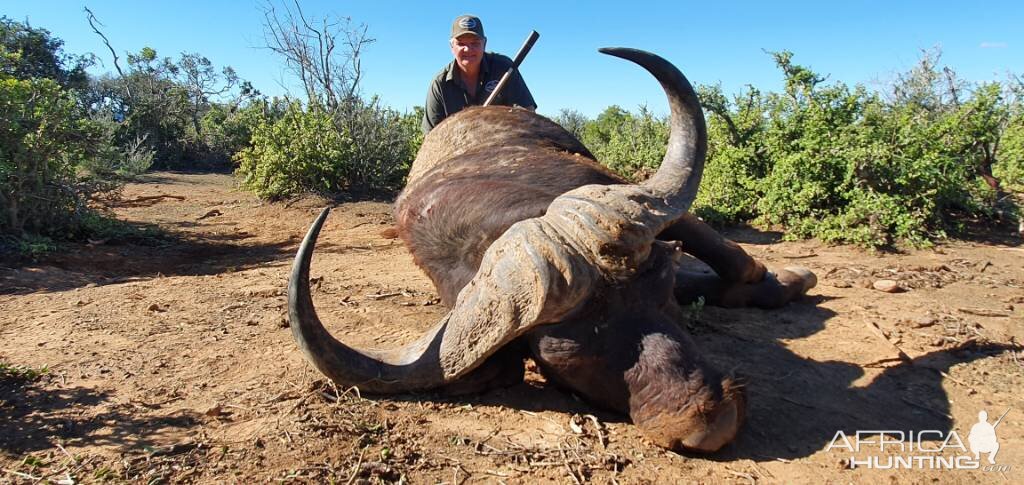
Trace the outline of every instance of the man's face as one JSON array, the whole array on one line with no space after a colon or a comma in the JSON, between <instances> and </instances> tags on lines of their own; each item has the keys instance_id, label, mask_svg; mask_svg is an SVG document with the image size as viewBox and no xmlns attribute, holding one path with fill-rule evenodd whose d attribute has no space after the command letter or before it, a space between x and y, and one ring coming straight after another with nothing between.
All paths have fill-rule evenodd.
<instances>
[{"instance_id":1,"label":"man's face","mask_svg":"<svg viewBox=\"0 0 1024 485\"><path fill-rule=\"evenodd\" d=\"M451 49L458 65L464 70L474 71L479 68L483 55L486 42L484 38L471 34L463 34L458 37L450 41Z\"/></svg>"}]
</instances>

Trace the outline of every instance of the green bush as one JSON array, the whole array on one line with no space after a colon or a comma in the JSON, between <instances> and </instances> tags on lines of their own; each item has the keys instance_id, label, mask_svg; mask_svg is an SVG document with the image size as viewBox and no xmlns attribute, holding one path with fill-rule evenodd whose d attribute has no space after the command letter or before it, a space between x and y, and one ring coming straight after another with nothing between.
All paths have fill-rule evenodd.
<instances>
[{"instance_id":1,"label":"green bush","mask_svg":"<svg viewBox=\"0 0 1024 485\"><path fill-rule=\"evenodd\" d=\"M0 205L3 209L0 219L0 233L19 237L26 233L57 235L73 223L84 209L85 195L77 182L76 167L78 162L90 156L92 148L100 144L101 134L97 127L82 116L74 97L62 89L54 80L36 79L23 80L0 77L0 184Z\"/></svg>"},{"instance_id":2,"label":"green bush","mask_svg":"<svg viewBox=\"0 0 1024 485\"><path fill-rule=\"evenodd\" d=\"M375 99L368 103L352 99L344 110L331 114L318 107L304 108L299 102L292 102L279 120L258 125L253 131L250 146L237 154L235 158L239 165L236 173L240 176L242 186L267 199L278 199L306 192L313 192L329 196L345 193L361 195L378 191L394 191L400 187L422 140L415 112L404 115L378 106Z\"/></svg>"},{"instance_id":3,"label":"green bush","mask_svg":"<svg viewBox=\"0 0 1024 485\"><path fill-rule=\"evenodd\" d=\"M394 110L381 106L379 98L374 97L367 101L354 96L341 104L333 114L335 127L339 132L347 134L353 140L354 148L353 157L342 162L346 165L345 175L348 192L367 193L398 190L402 185L422 140L422 132L417 124L416 111L403 115Z\"/></svg>"},{"instance_id":4,"label":"green bush","mask_svg":"<svg viewBox=\"0 0 1024 485\"><path fill-rule=\"evenodd\" d=\"M59 240L94 238L109 218L94 211L88 203L99 196L116 193L126 179L147 169L152 161L152 152L142 148L140 141L120 148L114 143L119 126L111 119L91 119L87 114L90 98L84 95L86 58L65 55L61 50L62 42L41 29L0 17L0 245L21 255L31 257L55 250Z\"/></svg>"},{"instance_id":5,"label":"green bush","mask_svg":"<svg viewBox=\"0 0 1024 485\"><path fill-rule=\"evenodd\" d=\"M236 156L239 165L237 170L242 186L267 199L278 199L306 191L329 194L339 192L344 189L346 162L350 160L353 152L352 139L335 130L331 116L319 109L304 110L300 103L294 102L287 107L282 118L275 122L257 126L252 136L251 147L242 150Z\"/></svg>"},{"instance_id":6,"label":"green bush","mask_svg":"<svg viewBox=\"0 0 1024 485\"><path fill-rule=\"evenodd\" d=\"M583 135L581 140L601 163L628 179L635 182L646 179L658 168L665 153L668 137L668 125L666 120L655 116L645 107L641 107L636 115L612 105L591 122L586 123L583 128Z\"/></svg>"},{"instance_id":7,"label":"green bush","mask_svg":"<svg viewBox=\"0 0 1024 485\"><path fill-rule=\"evenodd\" d=\"M1017 111L1008 122L1003 138L999 159L993 167L994 175L1008 186L1013 188L1019 192L1024 192L1024 109L1018 104Z\"/></svg>"},{"instance_id":8,"label":"green bush","mask_svg":"<svg viewBox=\"0 0 1024 485\"><path fill-rule=\"evenodd\" d=\"M1024 117L1020 93L1024 87L1013 88L994 83L971 85L957 81L953 72L937 70L937 55L927 54L915 68L898 79L889 97L838 82L826 85L823 78L807 68L793 63L791 52L771 53L785 80L783 92L765 94L751 87L729 100L717 86L702 86L697 90L708 120L708 152L703 179L693 210L704 219L717 223L750 223L784 230L787 237L815 237L824 241L878 247L896 244L925 245L958 229L965 218L987 220L1012 219L1019 212L1000 184L1019 188L1024 178ZM646 178L659 165L667 139L667 123L642 108L636 115L612 105L594 120L581 120L571 112L559 114L560 122L580 131L582 140L601 162L634 182Z\"/></svg>"},{"instance_id":9,"label":"green bush","mask_svg":"<svg viewBox=\"0 0 1024 485\"><path fill-rule=\"evenodd\" d=\"M211 157L218 160L231 160L233 156L249 146L254 131L258 126L270 123L281 117L287 105L275 98L273 101L259 99L234 109L230 106L221 104L213 104L203 116L201 122L203 137L203 143L208 147Z\"/></svg>"}]
</instances>

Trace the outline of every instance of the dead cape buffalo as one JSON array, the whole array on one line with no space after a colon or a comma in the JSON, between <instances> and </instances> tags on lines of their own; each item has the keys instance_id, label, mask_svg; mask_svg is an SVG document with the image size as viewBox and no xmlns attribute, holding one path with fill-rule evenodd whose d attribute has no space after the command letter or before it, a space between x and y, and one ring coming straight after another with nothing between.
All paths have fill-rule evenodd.
<instances>
[{"instance_id":1,"label":"dead cape buffalo","mask_svg":"<svg viewBox=\"0 0 1024 485\"><path fill-rule=\"evenodd\" d=\"M292 332L308 361L336 383L372 393L397 393L435 389L445 392L473 392L523 379L523 358L531 356L548 379L588 399L594 405L627 414L654 443L673 449L711 453L732 440L743 422L746 402L740 385L709 368L681 326L677 298L703 294L714 304L777 306L806 291L816 280L806 269L769 273L734 243L723 238L687 212L697 192L706 152L706 127L699 102L688 80L666 60L644 51L615 48L601 52L633 61L648 70L662 84L670 103L670 138L663 164L648 181L632 186L600 166L581 143L554 122L526 110L498 106L466 109L445 120L427 135L396 206L397 230L419 266L429 275L450 312L418 341L390 350L356 350L334 339L319 321L309 291L309 269L313 248L328 211L321 212L298 251L289 286L289 313ZM700 278L678 269L683 250L707 263L718 275Z\"/></svg>"}]
</instances>

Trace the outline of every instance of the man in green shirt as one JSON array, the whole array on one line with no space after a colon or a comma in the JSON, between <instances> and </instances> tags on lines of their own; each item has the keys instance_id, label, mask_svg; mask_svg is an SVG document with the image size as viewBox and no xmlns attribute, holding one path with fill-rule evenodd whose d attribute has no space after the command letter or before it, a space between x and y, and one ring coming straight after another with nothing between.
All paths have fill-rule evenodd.
<instances>
[{"instance_id":1,"label":"man in green shirt","mask_svg":"<svg viewBox=\"0 0 1024 485\"><path fill-rule=\"evenodd\" d=\"M428 132L444 119L468 106L483 104L513 62L510 58L496 53L485 52L486 39L480 18L469 15L461 15L453 23L449 42L454 60L438 73L431 82L427 97L422 127L424 133ZM517 69L492 104L523 107L532 110L536 110L536 103Z\"/></svg>"}]
</instances>

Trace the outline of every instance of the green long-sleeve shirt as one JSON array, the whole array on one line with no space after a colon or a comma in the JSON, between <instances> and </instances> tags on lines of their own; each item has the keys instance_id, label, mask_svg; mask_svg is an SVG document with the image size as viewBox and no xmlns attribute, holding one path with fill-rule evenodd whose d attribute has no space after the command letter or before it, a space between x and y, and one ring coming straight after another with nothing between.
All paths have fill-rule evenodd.
<instances>
[{"instance_id":1,"label":"green long-sleeve shirt","mask_svg":"<svg viewBox=\"0 0 1024 485\"><path fill-rule=\"evenodd\" d=\"M475 97L470 96L458 73L458 69L454 60L438 73L431 82L426 100L422 128L424 133L428 132L444 119L468 106L482 104L494 89L504 74L512 64L512 59L497 53L486 53L481 63L481 70ZM517 70L492 104L509 106L515 105L536 110L536 104L524 80Z\"/></svg>"}]
</instances>

